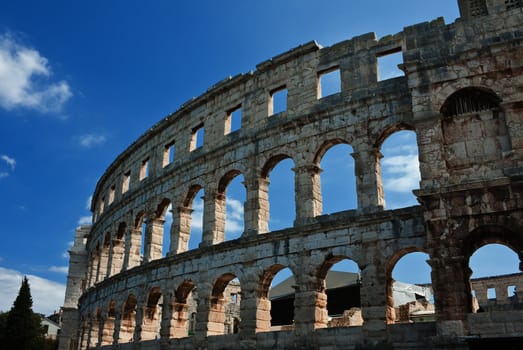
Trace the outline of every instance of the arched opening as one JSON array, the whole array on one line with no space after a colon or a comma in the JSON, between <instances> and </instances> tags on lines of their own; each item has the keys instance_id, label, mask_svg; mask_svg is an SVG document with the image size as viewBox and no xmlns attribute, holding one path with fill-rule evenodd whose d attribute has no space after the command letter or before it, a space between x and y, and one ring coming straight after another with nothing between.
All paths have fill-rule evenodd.
<instances>
[{"instance_id":1,"label":"arched opening","mask_svg":"<svg viewBox=\"0 0 523 350\"><path fill-rule=\"evenodd\" d=\"M141 332L141 340L149 340L156 339L160 337L160 330L162 315L162 309L160 305L162 304L162 294L160 288L156 287L150 291L144 310L142 329Z\"/></svg>"},{"instance_id":2,"label":"arched opening","mask_svg":"<svg viewBox=\"0 0 523 350\"><path fill-rule=\"evenodd\" d=\"M442 127L444 150L444 158L449 173L458 175L466 173L468 178L474 181L480 178L487 177L492 178L492 171L502 169L498 164L503 158L503 153L511 151L512 148L504 113L500 106L501 100L493 91L480 87L469 87L458 90L448 97L441 107L440 111L443 116L442 121ZM475 168L475 172L470 172L471 165Z\"/></svg>"},{"instance_id":3,"label":"arched opening","mask_svg":"<svg viewBox=\"0 0 523 350\"><path fill-rule=\"evenodd\" d=\"M155 212L148 217L145 233L145 245L144 262L148 262L162 258L165 254L163 247L164 243L163 242L165 236L169 236L169 232L165 233L165 217L168 209L171 205L170 199L164 198L158 205Z\"/></svg>"},{"instance_id":4,"label":"arched opening","mask_svg":"<svg viewBox=\"0 0 523 350\"><path fill-rule=\"evenodd\" d=\"M193 296L193 291L195 291L195 284L190 280L186 280L177 288L174 295L174 299L172 303L172 310L173 310L170 327L170 332L169 330L170 337L177 338L181 338L194 335L196 318L195 319L197 305ZM189 315L191 316L189 320Z\"/></svg>"},{"instance_id":5,"label":"arched opening","mask_svg":"<svg viewBox=\"0 0 523 350\"><path fill-rule=\"evenodd\" d=\"M130 294L127 299L123 306L120 326L119 339L118 343L128 343L134 341L134 332L136 324L136 320L137 298L132 294Z\"/></svg>"},{"instance_id":6,"label":"arched opening","mask_svg":"<svg viewBox=\"0 0 523 350\"><path fill-rule=\"evenodd\" d=\"M357 197L354 159L352 156L353 150L351 146L340 140L334 140L323 145L319 152L317 157L320 161L321 173L321 190L323 214L327 214L352 209L357 209Z\"/></svg>"},{"instance_id":7,"label":"arched opening","mask_svg":"<svg viewBox=\"0 0 523 350\"><path fill-rule=\"evenodd\" d=\"M279 230L293 226L296 214L295 205L295 184L293 168L294 164L292 159L285 155L279 155L271 159L265 166L262 172L262 177L268 181L267 196L266 201L260 198L260 206L265 206L268 216L267 218L269 231Z\"/></svg>"},{"instance_id":8,"label":"arched opening","mask_svg":"<svg viewBox=\"0 0 523 350\"><path fill-rule=\"evenodd\" d=\"M256 331L260 332L286 330L292 330L294 327L294 305L295 293L294 288L295 284L295 280L291 270L282 265L277 264L272 266L264 272L260 281L258 297L258 309L257 313L259 316L256 321Z\"/></svg>"},{"instance_id":9,"label":"arched opening","mask_svg":"<svg viewBox=\"0 0 523 350\"><path fill-rule=\"evenodd\" d=\"M113 300L111 300L108 305L107 312L107 316L104 322L104 328L102 334L101 346L107 345L111 345L113 342L114 330L115 326L116 310L116 302Z\"/></svg>"},{"instance_id":10,"label":"arched opening","mask_svg":"<svg viewBox=\"0 0 523 350\"><path fill-rule=\"evenodd\" d=\"M415 132L408 130L400 130L389 135L384 141L381 146L381 154L383 157L380 162L381 166L381 178L386 206L387 209L393 209L417 205L418 201L412 191L419 188L420 176L418 150Z\"/></svg>"},{"instance_id":11,"label":"arched opening","mask_svg":"<svg viewBox=\"0 0 523 350\"><path fill-rule=\"evenodd\" d=\"M387 323L396 323L431 322L435 321L435 311L431 275L431 268L428 263L429 259L429 255L415 248L411 248L398 253L392 260L389 269L389 273L387 287Z\"/></svg>"},{"instance_id":12,"label":"arched opening","mask_svg":"<svg viewBox=\"0 0 523 350\"><path fill-rule=\"evenodd\" d=\"M193 196L193 197L186 207L192 210L189 223L190 227L190 231L188 243L188 250L197 249L202 241L203 220L204 198L205 194L203 188L199 188L197 192Z\"/></svg>"},{"instance_id":13,"label":"arched opening","mask_svg":"<svg viewBox=\"0 0 523 350\"><path fill-rule=\"evenodd\" d=\"M100 258L101 252L100 245L98 242L95 247L91 252L91 256L90 260L91 262L90 277L90 281L89 285L92 286L96 283L98 282L98 278L100 269Z\"/></svg>"},{"instance_id":14,"label":"arched opening","mask_svg":"<svg viewBox=\"0 0 523 350\"><path fill-rule=\"evenodd\" d=\"M163 234L162 247L162 255L163 257L167 256L170 250L171 244L171 233L173 221L172 204L170 203L168 207L166 209L164 216Z\"/></svg>"},{"instance_id":15,"label":"arched opening","mask_svg":"<svg viewBox=\"0 0 523 350\"><path fill-rule=\"evenodd\" d=\"M243 184L244 180L243 175L238 171L231 171L224 176L220 182L218 190L219 195L217 196L216 215L217 228L219 231L223 226L225 241L236 239L240 237L244 230L244 205L246 197L246 190Z\"/></svg>"},{"instance_id":16,"label":"arched opening","mask_svg":"<svg viewBox=\"0 0 523 350\"><path fill-rule=\"evenodd\" d=\"M322 311L316 314L322 314L322 318L315 321L321 327L346 327L361 326L364 321L362 315L361 308L360 287L361 289L360 270L356 262L343 256L333 256L326 260L318 274L320 284L317 289L319 301L316 305L325 305ZM327 303L322 303L320 299L324 299Z\"/></svg>"},{"instance_id":17,"label":"arched opening","mask_svg":"<svg viewBox=\"0 0 523 350\"><path fill-rule=\"evenodd\" d=\"M513 308L520 304L522 299L520 294L523 289L523 273L519 270L520 260L517 253L513 249L506 245L498 243L491 243L482 246L474 251L469 260L469 267L472 272L470 283L472 298L472 312L483 312L497 310L505 310Z\"/></svg>"},{"instance_id":18,"label":"arched opening","mask_svg":"<svg viewBox=\"0 0 523 350\"><path fill-rule=\"evenodd\" d=\"M207 327L207 335L216 335L229 334L233 333L234 323L234 317L239 317L239 307L240 283L234 274L224 274L218 278L214 284L210 300L210 305L208 322Z\"/></svg>"}]
</instances>

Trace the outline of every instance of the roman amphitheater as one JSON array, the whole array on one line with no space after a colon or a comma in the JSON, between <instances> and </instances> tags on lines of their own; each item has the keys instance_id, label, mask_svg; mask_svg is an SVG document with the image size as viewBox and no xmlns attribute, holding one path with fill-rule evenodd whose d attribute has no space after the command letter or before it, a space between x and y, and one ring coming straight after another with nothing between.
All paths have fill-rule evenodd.
<instances>
[{"instance_id":1,"label":"roman amphitheater","mask_svg":"<svg viewBox=\"0 0 523 350\"><path fill-rule=\"evenodd\" d=\"M60 350L96 349L461 349L487 348L520 349L523 342L523 295L507 295L507 287L523 292L523 274L471 282L470 256L482 246L497 243L507 246L523 261L523 0L458 0L461 17L449 25L441 18L407 27L399 33L378 39L372 32L323 48L312 41L258 64L255 71L225 79L157 123L118 156L101 177L92 196L93 224L78 228L71 254L60 344ZM381 146L390 135L403 129L416 133L421 181L414 193L420 205L391 210L385 206L381 167ZM432 316L421 322L397 322L399 310L394 302L392 270L401 257L413 252L426 252L431 270ZM358 208L323 215L320 160L330 148L341 143L352 146L356 188ZM294 163L295 217L292 227L269 232L269 180L272 170L286 158ZM334 264L348 258L360 268L356 281L357 307L347 311L345 321L333 323L328 311L330 295L326 287L327 275ZM230 183L241 174L245 191L243 234L237 239L225 240L226 192ZM271 296L272 278L285 267L292 271L291 323L279 328L272 323L275 301ZM204 193L202 241L196 249L189 249L194 198L202 189ZM402 75L391 79L378 79L378 59L400 53ZM321 78L328 73L340 76L340 90L328 95L322 90ZM281 93L286 94L285 109L276 111L274 99ZM164 221L169 209L173 218L171 229L164 233ZM233 127L232 117L241 111L241 127ZM488 288L495 288L496 300L487 299ZM167 253L163 248L167 236L171 245ZM204 129L204 144L197 141Z\"/></svg>"}]
</instances>

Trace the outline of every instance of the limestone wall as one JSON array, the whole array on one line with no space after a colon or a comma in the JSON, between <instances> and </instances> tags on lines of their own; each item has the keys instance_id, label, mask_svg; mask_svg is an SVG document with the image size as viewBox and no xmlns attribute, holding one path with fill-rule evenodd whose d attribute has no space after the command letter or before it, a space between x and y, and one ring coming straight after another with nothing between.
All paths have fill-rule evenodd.
<instances>
[{"instance_id":1,"label":"limestone wall","mask_svg":"<svg viewBox=\"0 0 523 350\"><path fill-rule=\"evenodd\" d=\"M498 322L497 316L474 319L468 260L475 250L488 243L503 243L523 259L523 24L523 8L500 0L459 2L463 17L450 25L439 19L405 28L402 32L378 40L372 32L325 48L312 41L257 65L256 71L225 79L150 128L112 163L98 182L92 200L93 226L79 230L72 252L64 317L71 321L64 328L60 349L114 348L125 349L269 348L337 349L389 347L467 347L465 338L487 322ZM428 325L395 325L391 272L395 264L404 255L417 250L430 255L437 321ZM384 198L380 166L382 142L394 132L405 129L416 132L422 183L416 193L420 206L388 211ZM362 327L327 329L325 278L331 265L345 258L355 261L361 270ZM323 216L319 164L327 149L342 142L352 146L355 163L357 209ZM295 216L293 227L268 233L269 208L268 185L270 172L279 161L289 158L294 162ZM288 266L296 278L293 331L270 332L270 284L275 273ZM225 241L225 192L231 180L241 174L245 178L244 233L237 240ZM192 202L199 189L204 189L203 239L198 249L189 250ZM378 82L377 57L401 51L403 76ZM226 334L230 321L226 288L231 282L240 284L238 334ZM327 96L321 95L321 75L334 70L341 78L340 92ZM509 331L503 319L487 336L523 336L519 329ZM273 114L273 94L287 90L286 110ZM164 215L170 206L174 217L170 233L163 232ZM231 117L241 108L241 128L231 131ZM509 318L523 320L519 298ZM165 234L170 237L170 251L161 251ZM204 145L197 145L197 133L204 129Z\"/></svg>"}]
</instances>

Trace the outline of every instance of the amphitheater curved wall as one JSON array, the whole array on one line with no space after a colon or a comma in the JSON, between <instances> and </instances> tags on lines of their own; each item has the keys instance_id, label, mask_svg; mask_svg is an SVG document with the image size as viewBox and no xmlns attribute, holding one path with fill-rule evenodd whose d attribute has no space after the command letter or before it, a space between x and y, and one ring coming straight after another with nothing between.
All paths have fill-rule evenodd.
<instances>
[{"instance_id":1,"label":"amphitheater curved wall","mask_svg":"<svg viewBox=\"0 0 523 350\"><path fill-rule=\"evenodd\" d=\"M472 308L468 261L475 249L487 243L504 243L522 258L523 88L522 8L501 7L500 1L490 1L490 15L476 17L468 15L447 26L441 19L409 27L397 34L378 39L371 32L324 49L313 41L259 64L256 71L223 80L152 127L117 158L99 180L92 199L93 225L79 228L73 248L64 311L71 324L62 333L61 349L108 347L152 349L241 348L341 348L389 346L443 346L451 338L466 348L465 338L489 327L491 336L523 336L521 331L507 329L506 323L523 325L521 310L510 310L510 321L476 318ZM430 255L437 323L394 326L394 307L391 295L392 269L402 255L417 250ZM387 211L380 174L380 147L389 134L406 128L417 134L421 180L417 195L420 206ZM329 267L344 257L356 262L361 271L361 300L363 327L327 328L325 278ZM319 164L329 147L343 142L352 146L355 164L357 209L323 216ZM267 192L270 172L279 161L289 158L293 161L296 213L293 227L269 233L269 200ZM293 330L271 332L268 295L271 278L283 267L289 267L296 279ZM225 241L225 192L230 181L241 173L245 185L244 232L239 239ZM241 285L239 334L227 335L224 327L225 287L236 277ZM189 250L192 202L199 189L204 189L203 236L199 249ZM377 57L401 51L403 76L378 82ZM334 94L322 97L320 79L323 73L339 71L341 90ZM163 224L169 205L173 214L169 252L162 251ZM188 337L188 295L198 291L193 336ZM286 110L272 115L272 95L283 89L287 92ZM241 128L231 132L231 113L241 108ZM204 129L204 145L197 145L197 132ZM463 14L469 6L460 2Z\"/></svg>"}]
</instances>

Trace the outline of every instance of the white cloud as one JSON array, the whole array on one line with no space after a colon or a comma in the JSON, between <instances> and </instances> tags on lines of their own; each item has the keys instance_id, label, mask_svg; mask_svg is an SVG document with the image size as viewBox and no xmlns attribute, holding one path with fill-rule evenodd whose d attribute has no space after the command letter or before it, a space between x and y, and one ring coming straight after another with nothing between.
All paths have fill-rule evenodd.
<instances>
[{"instance_id":1,"label":"white cloud","mask_svg":"<svg viewBox=\"0 0 523 350\"><path fill-rule=\"evenodd\" d=\"M45 81L52 75L47 59L36 50L19 43L11 33L0 35L0 107L9 110L19 107L33 109L44 113L51 112L59 112L62 108L63 104L72 96L69 85L64 81L60 81L56 83L50 83Z\"/></svg>"},{"instance_id":2,"label":"white cloud","mask_svg":"<svg viewBox=\"0 0 523 350\"><path fill-rule=\"evenodd\" d=\"M78 221L78 225L88 225L92 224L92 217L90 216L82 216Z\"/></svg>"},{"instance_id":3,"label":"white cloud","mask_svg":"<svg viewBox=\"0 0 523 350\"><path fill-rule=\"evenodd\" d=\"M68 273L68 266L51 266L48 271L55 272L66 274Z\"/></svg>"},{"instance_id":4,"label":"white cloud","mask_svg":"<svg viewBox=\"0 0 523 350\"><path fill-rule=\"evenodd\" d=\"M226 216L225 231L228 233L239 233L243 231L244 227L243 223L244 217L244 212L243 203L238 200L228 197L226 201L227 208L226 209Z\"/></svg>"},{"instance_id":5,"label":"white cloud","mask_svg":"<svg viewBox=\"0 0 523 350\"><path fill-rule=\"evenodd\" d=\"M191 229L198 230L202 230L203 228L203 201L201 200L195 200L192 207L193 211L191 215L192 220L191 221Z\"/></svg>"},{"instance_id":6,"label":"white cloud","mask_svg":"<svg viewBox=\"0 0 523 350\"><path fill-rule=\"evenodd\" d=\"M396 156L384 158L382 162L383 178L384 184L386 191L401 192L410 192L413 188L418 188L420 179L418 155L402 155L400 156Z\"/></svg>"},{"instance_id":7,"label":"white cloud","mask_svg":"<svg viewBox=\"0 0 523 350\"><path fill-rule=\"evenodd\" d=\"M16 161L15 159L10 157L6 155L2 155L1 154L0 159L4 160L11 169L11 171L15 171Z\"/></svg>"},{"instance_id":8,"label":"white cloud","mask_svg":"<svg viewBox=\"0 0 523 350\"><path fill-rule=\"evenodd\" d=\"M69 258L69 250L73 247L74 243L74 241L69 241L67 245L68 245L68 249L62 253L62 258L67 259Z\"/></svg>"},{"instance_id":9,"label":"white cloud","mask_svg":"<svg viewBox=\"0 0 523 350\"><path fill-rule=\"evenodd\" d=\"M59 309L60 306L63 305L65 293L65 285L49 280L33 275L26 275L29 281L31 293L33 301L33 311L44 315L48 315ZM18 293L24 275L18 271L0 267L0 296L0 311L9 311Z\"/></svg>"},{"instance_id":10,"label":"white cloud","mask_svg":"<svg viewBox=\"0 0 523 350\"><path fill-rule=\"evenodd\" d=\"M16 160L6 155L1 155L0 158L3 162L0 165L0 179L7 177L11 174L10 173L14 172L16 164Z\"/></svg>"},{"instance_id":11,"label":"white cloud","mask_svg":"<svg viewBox=\"0 0 523 350\"><path fill-rule=\"evenodd\" d=\"M95 146L103 144L106 140L106 137L102 135L87 134L79 137L79 142L81 146L87 148L91 148Z\"/></svg>"},{"instance_id":12,"label":"white cloud","mask_svg":"<svg viewBox=\"0 0 523 350\"><path fill-rule=\"evenodd\" d=\"M89 196L86 202L86 208L87 210L91 210L92 198L92 196L93 195Z\"/></svg>"}]
</instances>

